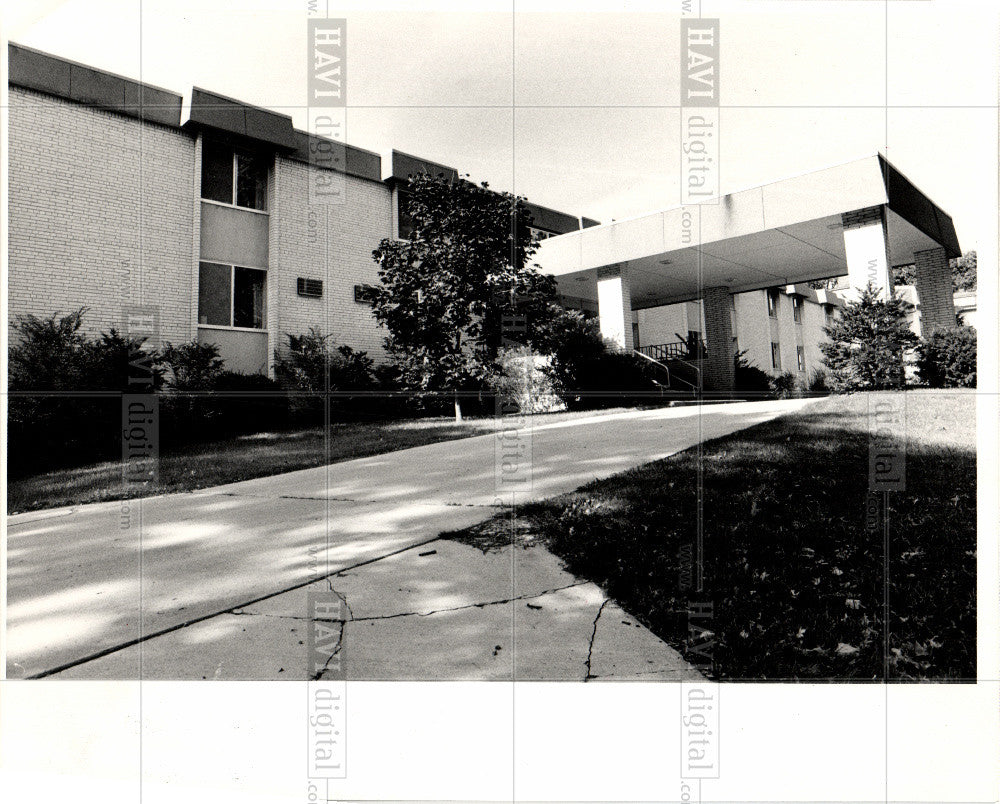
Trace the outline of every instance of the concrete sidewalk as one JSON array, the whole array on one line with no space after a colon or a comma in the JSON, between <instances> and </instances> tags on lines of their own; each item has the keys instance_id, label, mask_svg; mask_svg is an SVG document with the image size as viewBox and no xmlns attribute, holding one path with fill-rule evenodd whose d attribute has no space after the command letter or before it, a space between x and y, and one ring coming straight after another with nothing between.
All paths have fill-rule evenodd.
<instances>
[{"instance_id":1,"label":"concrete sidewalk","mask_svg":"<svg viewBox=\"0 0 1000 804\"><path fill-rule=\"evenodd\" d=\"M38 675L141 639L147 654L158 637L149 635L197 621L219 623L216 617L253 601L435 539L441 532L466 527L490 517L502 501L497 494L497 435L484 435L184 494L132 501L125 520L120 501L18 515L8 519L7 657L9 677ZM802 408L808 401L788 400L652 410L559 422L530 430L531 490L517 495L516 503L548 497L687 448L695 444ZM255 641L243 645L244 660L263 647ZM111 678L136 678L135 672L121 668ZM177 678L207 675L193 670Z\"/></svg>"},{"instance_id":2,"label":"concrete sidewalk","mask_svg":"<svg viewBox=\"0 0 1000 804\"><path fill-rule=\"evenodd\" d=\"M508 547L484 554L475 548L445 540L438 540L233 611L65 670L53 677L72 679L134 679L291 680L318 679L417 681L437 680L606 681L701 680L701 674L672 649L607 598L597 586L566 573L552 554L540 547ZM318 593L333 601L331 591L344 602L339 616L321 621L322 645L309 654L309 593Z\"/></svg>"}]
</instances>

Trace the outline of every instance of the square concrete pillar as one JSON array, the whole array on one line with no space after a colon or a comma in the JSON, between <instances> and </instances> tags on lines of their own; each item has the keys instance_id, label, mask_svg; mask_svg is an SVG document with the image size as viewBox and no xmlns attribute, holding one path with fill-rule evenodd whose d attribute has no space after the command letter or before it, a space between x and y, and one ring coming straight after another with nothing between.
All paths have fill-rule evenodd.
<instances>
[{"instance_id":1,"label":"square concrete pillar","mask_svg":"<svg viewBox=\"0 0 1000 804\"><path fill-rule=\"evenodd\" d=\"M929 337L934 329L954 327L956 322L950 265L944 247L939 247L915 252L915 283L918 299L921 333L924 338Z\"/></svg>"},{"instance_id":2,"label":"square concrete pillar","mask_svg":"<svg viewBox=\"0 0 1000 804\"><path fill-rule=\"evenodd\" d=\"M707 358L703 363L703 383L707 390L724 392L733 391L735 386L735 349L733 340L730 287L721 286L705 288L703 296Z\"/></svg>"},{"instance_id":3,"label":"square concrete pillar","mask_svg":"<svg viewBox=\"0 0 1000 804\"><path fill-rule=\"evenodd\" d=\"M850 290L847 296L856 299L869 283L878 291L878 296L884 300L890 298L893 292L893 286L884 208L879 206L842 214L843 232Z\"/></svg>"},{"instance_id":4,"label":"square concrete pillar","mask_svg":"<svg viewBox=\"0 0 1000 804\"><path fill-rule=\"evenodd\" d=\"M619 350L630 352L634 349L632 326L632 312L629 285L624 267L607 267L598 269L598 306L600 329L602 336Z\"/></svg>"}]
</instances>

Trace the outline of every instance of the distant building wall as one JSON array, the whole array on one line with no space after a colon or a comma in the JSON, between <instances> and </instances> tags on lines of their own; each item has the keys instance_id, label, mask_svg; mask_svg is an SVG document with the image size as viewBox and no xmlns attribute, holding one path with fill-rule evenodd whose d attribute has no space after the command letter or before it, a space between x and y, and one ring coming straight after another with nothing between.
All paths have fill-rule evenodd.
<instances>
[{"instance_id":1,"label":"distant building wall","mask_svg":"<svg viewBox=\"0 0 1000 804\"><path fill-rule=\"evenodd\" d=\"M974 290L970 291L959 291L954 294L954 304L956 313L964 325L977 328L978 309L977 306L977 292Z\"/></svg>"},{"instance_id":2,"label":"distant building wall","mask_svg":"<svg viewBox=\"0 0 1000 804\"><path fill-rule=\"evenodd\" d=\"M378 285L378 267L371 256L381 239L392 236L392 199L390 190L383 184L348 175L336 177L343 182L344 204L309 204L309 176L318 169L279 156L277 160L276 243L272 243L272 261L269 280L276 283L278 308L275 326L280 350L287 347L287 334L302 334L314 326L324 333L331 334L335 343L366 351L376 359L384 358L383 341L386 333L375 322L370 304L355 301L355 285ZM323 283L322 297L318 298L303 297L297 293L297 278L320 279Z\"/></svg>"},{"instance_id":3,"label":"distant building wall","mask_svg":"<svg viewBox=\"0 0 1000 804\"><path fill-rule=\"evenodd\" d=\"M42 317L88 307L83 324L90 335L120 325L123 305L150 304L159 307L161 339L180 342L194 338L190 312L194 302L191 278L195 180L193 139L180 130L63 100L14 85L9 87L8 290L10 317L29 313Z\"/></svg>"},{"instance_id":4,"label":"distant building wall","mask_svg":"<svg viewBox=\"0 0 1000 804\"><path fill-rule=\"evenodd\" d=\"M778 344L782 371L790 371L805 384L815 370L823 368L823 356L819 346L825 339L826 307L814 290L795 286L802 299L801 324L795 321L793 296L783 288L777 294L778 303L774 319L769 314L767 291L762 290L734 295L734 309L736 348L744 352L745 361L771 374L779 373L772 365L771 342ZM641 345L673 342L690 329L703 330L702 322L696 318L699 305L691 302L637 311ZM799 346L803 348L804 370L799 369Z\"/></svg>"},{"instance_id":5,"label":"distant building wall","mask_svg":"<svg viewBox=\"0 0 1000 804\"><path fill-rule=\"evenodd\" d=\"M770 321L768 314L766 295L764 291L750 292L736 295L736 327L737 349L745 352L744 359L764 371L771 371L770 336Z\"/></svg>"}]
</instances>

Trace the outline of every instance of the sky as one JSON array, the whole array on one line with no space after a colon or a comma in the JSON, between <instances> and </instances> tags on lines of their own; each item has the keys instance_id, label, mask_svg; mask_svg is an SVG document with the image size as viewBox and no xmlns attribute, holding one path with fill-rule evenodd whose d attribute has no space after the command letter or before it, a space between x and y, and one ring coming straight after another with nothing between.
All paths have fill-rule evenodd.
<instances>
[{"instance_id":1,"label":"sky","mask_svg":"<svg viewBox=\"0 0 1000 804\"><path fill-rule=\"evenodd\" d=\"M453 166L499 189L512 190L542 204L607 222L678 204L680 197L680 1L652 3L572 3L535 2L458 4L342 3L316 0L323 15L347 18L347 142L384 154L394 148ZM880 152L953 217L963 249L986 249L996 244L997 176L997 12L991 3L791 0L719 3L702 0L701 16L721 18L719 179L724 193ZM10 40L189 95L193 85L290 114L297 127L305 127L308 57L306 37L309 0L224 2L205 0L118 2L111 0L37 0L32 4L8 4L2 33Z\"/></svg>"}]
</instances>

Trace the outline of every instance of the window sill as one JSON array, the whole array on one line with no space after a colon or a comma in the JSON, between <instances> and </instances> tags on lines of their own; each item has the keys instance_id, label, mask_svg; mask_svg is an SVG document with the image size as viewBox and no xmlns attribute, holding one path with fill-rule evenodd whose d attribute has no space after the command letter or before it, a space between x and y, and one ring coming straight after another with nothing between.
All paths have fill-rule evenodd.
<instances>
[{"instance_id":1,"label":"window sill","mask_svg":"<svg viewBox=\"0 0 1000 804\"><path fill-rule=\"evenodd\" d=\"M260 215L268 216L269 212L266 210L260 210L227 203L205 198L200 198L201 202L225 208L232 209L254 213Z\"/></svg>"},{"instance_id":2,"label":"window sill","mask_svg":"<svg viewBox=\"0 0 1000 804\"><path fill-rule=\"evenodd\" d=\"M199 323L196 325L200 329L204 329L230 331L240 332L261 333L267 334L270 331L266 328L254 328L240 327L221 325L215 325Z\"/></svg>"}]
</instances>

